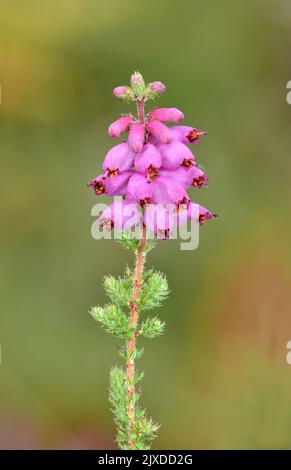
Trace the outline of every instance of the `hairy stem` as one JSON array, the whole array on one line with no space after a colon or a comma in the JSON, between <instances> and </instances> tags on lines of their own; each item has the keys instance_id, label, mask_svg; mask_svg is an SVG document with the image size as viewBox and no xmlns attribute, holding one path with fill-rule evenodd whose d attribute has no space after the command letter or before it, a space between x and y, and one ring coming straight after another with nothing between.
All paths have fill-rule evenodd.
<instances>
[{"instance_id":1,"label":"hairy stem","mask_svg":"<svg viewBox=\"0 0 291 470\"><path fill-rule=\"evenodd\" d=\"M145 119L144 110L144 99L141 100L136 102L137 108L138 120L143 124Z\"/></svg>"},{"instance_id":2,"label":"hairy stem","mask_svg":"<svg viewBox=\"0 0 291 470\"><path fill-rule=\"evenodd\" d=\"M135 406L132 402L132 399L135 393L135 386L134 382L135 376L135 365L133 357L133 353L136 347L137 328L138 318L138 313L137 301L139 297L139 293L142 282L142 277L145 259L144 250L146 242L146 229L143 225L141 239L140 239L136 255L136 263L135 274L133 282L133 299L130 306L130 323L129 328L132 329L132 337L127 342L127 358L126 371L129 384L128 389L128 413L130 421L130 427L134 426L135 418ZM128 439L128 447L135 450L135 443Z\"/></svg>"}]
</instances>

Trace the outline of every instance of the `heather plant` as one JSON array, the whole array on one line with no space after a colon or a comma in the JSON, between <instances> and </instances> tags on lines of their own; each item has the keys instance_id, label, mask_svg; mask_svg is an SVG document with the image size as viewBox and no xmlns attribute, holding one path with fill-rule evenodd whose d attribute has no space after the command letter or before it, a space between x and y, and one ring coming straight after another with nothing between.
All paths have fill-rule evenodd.
<instances>
[{"instance_id":1,"label":"heather plant","mask_svg":"<svg viewBox=\"0 0 291 470\"><path fill-rule=\"evenodd\" d=\"M207 184L208 179L203 170L199 167L195 156L187 145L198 144L205 132L193 127L178 125L185 117L178 108L154 108L145 114L145 105L147 101L155 99L166 90L164 85L157 81L146 85L141 74L137 72L131 76L130 86L119 86L113 90L114 96L123 101L136 104L137 116L124 114L109 126L108 135L113 138L120 139L124 133L126 138L110 149L104 158L102 174L94 178L89 185L97 195L122 196L106 208L98 218L101 229L120 232L120 243L135 255L135 263L133 268L127 267L123 276L118 278L109 275L104 278L104 288L110 300L110 304L92 308L90 313L103 329L120 340L120 355L124 363L123 367L113 367L110 373L110 388L109 397L117 429L117 443L122 450L149 449L159 427L147 414L140 404L141 384L144 373L136 370L136 361L143 355L143 349L137 346L138 337L153 339L163 334L165 325L157 316L145 317L146 312L159 307L169 294L168 284L165 276L153 269L145 269L146 254L155 247L157 240L170 238L174 227L189 221L200 225L215 216L212 212L190 200L187 191L190 187L201 188ZM165 123L175 124L169 128Z\"/></svg>"}]
</instances>

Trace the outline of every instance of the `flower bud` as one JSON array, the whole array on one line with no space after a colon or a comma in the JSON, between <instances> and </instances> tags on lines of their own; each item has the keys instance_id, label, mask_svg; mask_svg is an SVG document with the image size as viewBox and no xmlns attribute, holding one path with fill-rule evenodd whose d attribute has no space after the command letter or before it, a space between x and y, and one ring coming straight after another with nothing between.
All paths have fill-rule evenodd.
<instances>
[{"instance_id":1,"label":"flower bud","mask_svg":"<svg viewBox=\"0 0 291 470\"><path fill-rule=\"evenodd\" d=\"M117 138L124 132L128 130L130 125L131 119L129 116L122 116L122 117L118 119L111 124L110 125L108 129L108 134L110 137Z\"/></svg>"},{"instance_id":2,"label":"flower bud","mask_svg":"<svg viewBox=\"0 0 291 470\"><path fill-rule=\"evenodd\" d=\"M140 100L144 97L145 91L145 83L142 75L137 71L131 76L131 78L130 82L132 90L135 96Z\"/></svg>"},{"instance_id":3,"label":"flower bud","mask_svg":"<svg viewBox=\"0 0 291 470\"><path fill-rule=\"evenodd\" d=\"M152 119L156 119L163 122L174 122L176 123L181 121L184 119L184 115L179 109L175 108L157 108L152 110L149 114Z\"/></svg>"},{"instance_id":4,"label":"flower bud","mask_svg":"<svg viewBox=\"0 0 291 470\"><path fill-rule=\"evenodd\" d=\"M130 88L127 86L117 86L119 87L115 87L113 91L113 95L117 98L121 100L127 99L129 97L130 93Z\"/></svg>"},{"instance_id":5,"label":"flower bud","mask_svg":"<svg viewBox=\"0 0 291 470\"><path fill-rule=\"evenodd\" d=\"M170 143L172 139L171 134L169 128L157 120L151 120L153 121L149 121L145 124L150 134L162 143L166 144Z\"/></svg>"},{"instance_id":6,"label":"flower bud","mask_svg":"<svg viewBox=\"0 0 291 470\"><path fill-rule=\"evenodd\" d=\"M152 93L153 92L155 94L160 94L164 93L166 88L164 84L163 83L159 81L154 81L156 82L149 83L148 86Z\"/></svg>"},{"instance_id":7,"label":"flower bud","mask_svg":"<svg viewBox=\"0 0 291 470\"><path fill-rule=\"evenodd\" d=\"M136 153L141 152L143 148L145 137L145 130L144 126L138 123L134 123L131 127L128 136L128 144L132 151Z\"/></svg>"}]
</instances>

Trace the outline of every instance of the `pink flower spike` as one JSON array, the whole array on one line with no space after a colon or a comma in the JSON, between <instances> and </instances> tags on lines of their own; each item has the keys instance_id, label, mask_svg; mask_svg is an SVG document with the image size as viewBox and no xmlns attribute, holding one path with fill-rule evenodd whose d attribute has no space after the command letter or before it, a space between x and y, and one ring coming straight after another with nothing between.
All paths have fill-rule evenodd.
<instances>
[{"instance_id":1,"label":"pink flower spike","mask_svg":"<svg viewBox=\"0 0 291 470\"><path fill-rule=\"evenodd\" d=\"M159 141L164 144L166 144L170 143L172 139L171 134L169 128L157 120L154 120L146 122L146 126L149 133Z\"/></svg>"},{"instance_id":2,"label":"pink flower spike","mask_svg":"<svg viewBox=\"0 0 291 470\"><path fill-rule=\"evenodd\" d=\"M148 85L151 91L156 94L160 94L164 93L166 88L164 84L163 83L159 81L154 81L156 82L149 83Z\"/></svg>"},{"instance_id":3,"label":"pink flower spike","mask_svg":"<svg viewBox=\"0 0 291 470\"><path fill-rule=\"evenodd\" d=\"M141 206L145 206L147 204L151 203L153 192L154 187L152 183L148 181L146 175L138 174L140 173L135 173L130 177L127 188L127 196L128 200L132 200L139 203Z\"/></svg>"},{"instance_id":4,"label":"pink flower spike","mask_svg":"<svg viewBox=\"0 0 291 470\"><path fill-rule=\"evenodd\" d=\"M144 126L138 123L134 123L131 127L129 132L128 139L128 143L133 152L138 153L142 151L145 139L145 130Z\"/></svg>"},{"instance_id":5,"label":"pink flower spike","mask_svg":"<svg viewBox=\"0 0 291 470\"><path fill-rule=\"evenodd\" d=\"M133 163L134 157L134 153L130 149L126 142L117 145L110 149L106 155L103 164L103 169L105 173L105 176L112 177L123 171L129 170Z\"/></svg>"},{"instance_id":6,"label":"pink flower spike","mask_svg":"<svg viewBox=\"0 0 291 470\"><path fill-rule=\"evenodd\" d=\"M108 130L108 134L110 137L117 138L124 132L128 130L131 122L131 118L128 116L122 116L122 117L118 119L109 126Z\"/></svg>"},{"instance_id":7,"label":"pink flower spike","mask_svg":"<svg viewBox=\"0 0 291 470\"><path fill-rule=\"evenodd\" d=\"M161 165L161 156L159 152L155 146L149 143L144 146L144 147L142 152L137 154L134 161L134 165L137 171L141 173L147 173L149 180L153 178L158 175L158 170Z\"/></svg>"},{"instance_id":8,"label":"pink flower spike","mask_svg":"<svg viewBox=\"0 0 291 470\"><path fill-rule=\"evenodd\" d=\"M99 225L104 228L111 231L114 227L114 230L129 230L140 223L142 215L139 207L136 203L120 200L121 201L116 201L109 205L102 213L99 218Z\"/></svg>"},{"instance_id":9,"label":"pink flower spike","mask_svg":"<svg viewBox=\"0 0 291 470\"><path fill-rule=\"evenodd\" d=\"M156 119L163 122L176 122L174 123L180 122L184 119L184 115L179 109L175 108L159 108L152 110L149 114L149 115L152 119Z\"/></svg>"},{"instance_id":10,"label":"pink flower spike","mask_svg":"<svg viewBox=\"0 0 291 470\"><path fill-rule=\"evenodd\" d=\"M127 98L130 92L130 88L127 86L117 86L119 87L115 87L113 91L113 95L117 98L121 100Z\"/></svg>"},{"instance_id":11,"label":"pink flower spike","mask_svg":"<svg viewBox=\"0 0 291 470\"><path fill-rule=\"evenodd\" d=\"M191 166L195 165L195 157L187 146L180 142L176 141L169 144L158 145L158 149L162 157L162 164L161 168L163 169L172 170L176 169L182 165L187 168L191 167Z\"/></svg>"},{"instance_id":12,"label":"pink flower spike","mask_svg":"<svg viewBox=\"0 0 291 470\"><path fill-rule=\"evenodd\" d=\"M174 126L170 128L171 135L174 141L179 141L187 145L190 144L195 144L200 142L200 136L203 135L207 135L207 131L202 131L198 129L192 127L186 126Z\"/></svg>"}]
</instances>

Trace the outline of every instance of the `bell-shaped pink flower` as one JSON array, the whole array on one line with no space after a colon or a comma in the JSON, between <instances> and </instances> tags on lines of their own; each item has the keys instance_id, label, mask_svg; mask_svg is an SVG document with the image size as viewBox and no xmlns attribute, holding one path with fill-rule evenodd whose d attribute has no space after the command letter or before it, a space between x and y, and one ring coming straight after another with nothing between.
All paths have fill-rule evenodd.
<instances>
[{"instance_id":1,"label":"bell-shaped pink flower","mask_svg":"<svg viewBox=\"0 0 291 470\"><path fill-rule=\"evenodd\" d=\"M103 164L103 169L106 176L112 177L123 171L129 170L132 166L134 159L135 155L130 149L126 142L117 145L110 149L106 155Z\"/></svg>"},{"instance_id":2,"label":"bell-shaped pink flower","mask_svg":"<svg viewBox=\"0 0 291 470\"><path fill-rule=\"evenodd\" d=\"M138 173L135 173L130 177L127 188L127 196L128 200L132 200L138 202L141 206L145 206L147 204L151 203L154 187L152 183L147 179L146 175Z\"/></svg>"},{"instance_id":3,"label":"bell-shaped pink flower","mask_svg":"<svg viewBox=\"0 0 291 470\"><path fill-rule=\"evenodd\" d=\"M172 139L170 131L168 127L160 122L159 120L152 120L146 122L146 126L149 133L160 142L165 144L170 143Z\"/></svg>"},{"instance_id":4,"label":"bell-shaped pink flower","mask_svg":"<svg viewBox=\"0 0 291 470\"><path fill-rule=\"evenodd\" d=\"M173 219L173 212L172 208L165 207L163 204L151 204L146 206L144 212L144 223L149 231L153 233L157 238L164 239L168 239L170 235L171 230L174 224Z\"/></svg>"},{"instance_id":5,"label":"bell-shaped pink flower","mask_svg":"<svg viewBox=\"0 0 291 470\"><path fill-rule=\"evenodd\" d=\"M149 115L152 119L156 119L163 122L173 122L175 123L180 122L184 119L184 115L183 112L176 108L157 108L150 111Z\"/></svg>"},{"instance_id":6,"label":"bell-shaped pink flower","mask_svg":"<svg viewBox=\"0 0 291 470\"><path fill-rule=\"evenodd\" d=\"M137 153L142 151L145 139L145 127L142 125L138 123L134 123L131 127L128 136L128 143L133 152Z\"/></svg>"},{"instance_id":7,"label":"bell-shaped pink flower","mask_svg":"<svg viewBox=\"0 0 291 470\"><path fill-rule=\"evenodd\" d=\"M204 171L197 167L194 167L189 170L190 171L191 179L191 185L196 188L200 188L207 185L208 181L208 178Z\"/></svg>"},{"instance_id":8,"label":"bell-shaped pink flower","mask_svg":"<svg viewBox=\"0 0 291 470\"><path fill-rule=\"evenodd\" d=\"M211 212L207 209L200 205L199 206L199 224L202 225L203 225L205 221L210 220L215 217L217 217L217 215Z\"/></svg>"},{"instance_id":9,"label":"bell-shaped pink flower","mask_svg":"<svg viewBox=\"0 0 291 470\"><path fill-rule=\"evenodd\" d=\"M161 165L161 156L159 152L156 147L152 144L148 143L143 147L143 151L137 154L134 161L134 165L137 171L141 173L146 173L149 179L153 178L158 174L158 170Z\"/></svg>"},{"instance_id":10,"label":"bell-shaped pink flower","mask_svg":"<svg viewBox=\"0 0 291 470\"><path fill-rule=\"evenodd\" d=\"M195 157L187 146L178 141L177 141L164 145L159 145L158 149L162 157L162 169L174 170L181 166L188 167L195 165Z\"/></svg>"},{"instance_id":11,"label":"bell-shaped pink flower","mask_svg":"<svg viewBox=\"0 0 291 470\"><path fill-rule=\"evenodd\" d=\"M165 85L161 82L160 81L156 81L148 84L149 87L152 92L156 94L160 94L164 93L165 89L166 89Z\"/></svg>"},{"instance_id":12,"label":"bell-shaped pink flower","mask_svg":"<svg viewBox=\"0 0 291 470\"><path fill-rule=\"evenodd\" d=\"M127 187L129 179L132 175L133 173L132 169L127 171L123 172L116 175L112 177L107 177L106 180L106 189L105 193L110 196L119 196L126 195L127 193Z\"/></svg>"},{"instance_id":13,"label":"bell-shaped pink flower","mask_svg":"<svg viewBox=\"0 0 291 470\"><path fill-rule=\"evenodd\" d=\"M191 144L198 143L200 140L200 136L203 135L207 135L207 131L202 131L198 129L192 127L186 126L174 126L170 128L171 135L173 140L176 141L182 142L184 144Z\"/></svg>"},{"instance_id":14,"label":"bell-shaped pink flower","mask_svg":"<svg viewBox=\"0 0 291 470\"><path fill-rule=\"evenodd\" d=\"M162 177L157 177L155 181L153 182L154 188L152 199L154 203L169 204L174 204L177 208L181 205L188 206L189 198L187 193L184 188L180 185L174 180L170 178Z\"/></svg>"},{"instance_id":15,"label":"bell-shaped pink flower","mask_svg":"<svg viewBox=\"0 0 291 470\"><path fill-rule=\"evenodd\" d=\"M140 207L135 203L130 201L119 200L121 201L115 201L106 208L102 213L99 218L99 225L104 228L108 230L129 230L140 223L142 219L142 215Z\"/></svg>"},{"instance_id":16,"label":"bell-shaped pink flower","mask_svg":"<svg viewBox=\"0 0 291 470\"><path fill-rule=\"evenodd\" d=\"M115 175L110 177L102 175L98 176L91 181L89 185L94 191L96 195L100 195L105 194L111 196L119 196L127 194L127 188L128 180L133 173L132 169Z\"/></svg>"},{"instance_id":17,"label":"bell-shaped pink flower","mask_svg":"<svg viewBox=\"0 0 291 470\"><path fill-rule=\"evenodd\" d=\"M119 87L115 87L113 91L113 95L117 98L123 100L121 99L125 99L128 96L130 92L130 88L127 86L117 86Z\"/></svg>"},{"instance_id":18,"label":"bell-shaped pink flower","mask_svg":"<svg viewBox=\"0 0 291 470\"><path fill-rule=\"evenodd\" d=\"M208 179L205 173L200 169L196 166L192 166L188 168L182 166L174 170L167 170L161 169L159 173L160 176L163 177L173 178L177 182L184 188L188 188L191 186L198 188L207 185Z\"/></svg>"},{"instance_id":19,"label":"bell-shaped pink flower","mask_svg":"<svg viewBox=\"0 0 291 470\"><path fill-rule=\"evenodd\" d=\"M131 122L131 118L128 116L122 116L122 117L118 119L109 126L108 130L108 134L110 137L117 138L124 132L128 130Z\"/></svg>"},{"instance_id":20,"label":"bell-shaped pink flower","mask_svg":"<svg viewBox=\"0 0 291 470\"><path fill-rule=\"evenodd\" d=\"M197 204L192 202L188 205L187 214L187 218L197 222L201 225L202 225L206 222L204 221L210 220L215 217L217 217L217 215L213 213L204 207L200 205L197 211Z\"/></svg>"}]
</instances>

